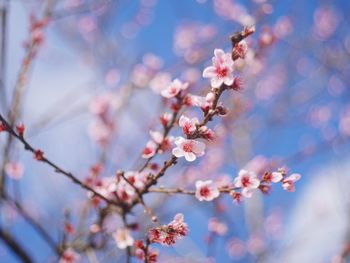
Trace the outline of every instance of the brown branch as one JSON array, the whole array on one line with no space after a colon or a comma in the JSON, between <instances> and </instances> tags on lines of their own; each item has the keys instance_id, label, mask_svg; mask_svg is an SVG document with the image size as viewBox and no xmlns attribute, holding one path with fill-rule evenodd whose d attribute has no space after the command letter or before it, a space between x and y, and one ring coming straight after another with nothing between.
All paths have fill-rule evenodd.
<instances>
[{"instance_id":1,"label":"brown branch","mask_svg":"<svg viewBox=\"0 0 350 263\"><path fill-rule=\"evenodd\" d=\"M18 74L14 90L14 93L10 109L8 114L9 122L12 126L16 121L20 116L21 112L22 100L26 85L26 80L34 60L34 58L40 46L40 42L36 41L35 39L31 38L29 43ZM5 145L3 152L3 158L1 167L0 182L0 192L4 191L5 187L6 179L4 168L5 164L9 161L9 157L13 141L13 137L9 136ZM49 19L55 2L55 0L48 0L47 5L45 9L43 17L43 21Z\"/></svg>"},{"instance_id":2,"label":"brown branch","mask_svg":"<svg viewBox=\"0 0 350 263\"><path fill-rule=\"evenodd\" d=\"M171 194L169 195L176 194L191 195L195 195L196 191L194 190L189 190L181 188L165 188L161 187L159 188L152 188L147 191L150 193L156 193ZM223 187L218 189L220 193L229 193L232 191L234 191L239 189L241 188L235 187Z\"/></svg>"},{"instance_id":3,"label":"brown branch","mask_svg":"<svg viewBox=\"0 0 350 263\"><path fill-rule=\"evenodd\" d=\"M183 98L182 99L179 95L177 98L177 103L179 104L180 108L172 113L172 117L169 124L165 127L164 128L163 134L163 138L162 142L158 144L154 155L147 159L143 166L139 169L139 172L141 172L147 167L151 160L155 158L159 151L163 143L163 142L170 132L172 128L173 128L178 116L179 112L180 111L182 106L182 102Z\"/></svg>"},{"instance_id":4,"label":"brown branch","mask_svg":"<svg viewBox=\"0 0 350 263\"><path fill-rule=\"evenodd\" d=\"M112 200L109 199L97 192L92 188L86 184L81 181L70 172L66 171L62 168L60 167L44 156L40 156L39 161L46 163L48 165L53 168L55 172L63 175L67 177L73 181L74 183L91 192L109 204L113 204L117 206L120 206L121 204ZM20 142L22 143L25 149L26 150L33 153L35 156L38 152L38 150L33 147L30 143L26 141L24 137L16 133L4 117L0 114L0 120L6 127L7 132Z\"/></svg>"}]
</instances>

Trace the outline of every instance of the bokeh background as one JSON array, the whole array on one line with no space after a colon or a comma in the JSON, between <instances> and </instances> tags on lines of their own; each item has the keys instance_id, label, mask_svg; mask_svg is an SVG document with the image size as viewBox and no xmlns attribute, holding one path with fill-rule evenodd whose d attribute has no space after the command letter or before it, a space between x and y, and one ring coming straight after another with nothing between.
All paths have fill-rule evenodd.
<instances>
[{"instance_id":1,"label":"bokeh background","mask_svg":"<svg viewBox=\"0 0 350 263\"><path fill-rule=\"evenodd\" d=\"M154 91L154 79L163 72L190 82L192 93L203 94L208 90L208 82L201 78L201 72L210 62L214 48L230 49L229 35L248 25L256 25L256 33L247 39L250 50L245 61L236 62L237 72L242 78L245 88L224 98L231 112L223 121L211 124L222 137L217 143L210 146L207 156L193 164L182 162L161 183L168 186L184 185L190 187L196 179L234 178L242 167L263 167L275 162L282 163L292 171L302 174L295 193L287 193L277 184L269 196L257 195L237 206L227 196L214 203L201 203L191 197L179 196L169 197L150 195L148 200L164 223L169 222L175 213L183 212L190 229L190 235L172 248L157 248L161 251L160 262L208 262L208 257L220 262L336 262L350 240L349 196L350 156L349 138L350 134L350 35L349 26L350 2L346 0L322 1L287 0L283 1L255 0L247 1L213 0L146 0L134 1L112 0L59 0L52 6L52 18L43 34L44 39L33 64L24 97L21 120L26 124L28 140L45 150L45 154L82 179L86 177L91 166L102 159L105 163L104 175L112 175L118 169L133 169L142 163L140 153L149 138L149 129L157 129L158 116L167 109L164 101ZM44 165L33 161L31 156L15 143L10 158L20 162L26 167L21 180L9 179L9 190L58 241L61 235L65 211L69 210L73 224L78 224L85 203L86 193ZM5 71L3 75L5 91L1 93L1 111L6 113L25 51L23 44L29 37L30 16L41 17L49 1L22 0L1 1L1 6L7 13L6 51ZM1 206L1 224L12 231L38 262L54 262L55 258L51 250L28 224L9 206L4 202ZM102 127L96 127L97 118L91 111L91 102L102 94L113 96L114 102L112 109L115 128L107 146L98 142ZM124 262L124 254L111 242L107 250L96 252L101 262ZM218 235L208 232L208 222L213 216L228 227L224 235ZM1 262L17 262L15 257L0 243ZM118 225L118 218L110 218L110 226ZM134 212L140 217L144 217L140 207ZM92 212L87 222L94 219ZM0 138L3 147L5 138Z\"/></svg>"}]
</instances>

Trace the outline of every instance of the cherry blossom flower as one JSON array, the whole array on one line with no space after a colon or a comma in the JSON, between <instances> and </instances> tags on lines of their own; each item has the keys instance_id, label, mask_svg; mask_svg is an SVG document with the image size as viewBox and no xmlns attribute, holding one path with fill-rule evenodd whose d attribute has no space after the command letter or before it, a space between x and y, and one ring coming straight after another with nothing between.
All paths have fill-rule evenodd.
<instances>
[{"instance_id":1,"label":"cherry blossom flower","mask_svg":"<svg viewBox=\"0 0 350 263\"><path fill-rule=\"evenodd\" d=\"M276 172L267 172L264 174L262 179L266 182L271 182L276 183L282 180L283 176L284 175L280 172L278 171Z\"/></svg>"},{"instance_id":2,"label":"cherry blossom flower","mask_svg":"<svg viewBox=\"0 0 350 263\"><path fill-rule=\"evenodd\" d=\"M241 203L242 199L242 194L238 192L233 190L233 191L230 192L231 197L232 197L236 204L237 204Z\"/></svg>"},{"instance_id":3,"label":"cherry blossom flower","mask_svg":"<svg viewBox=\"0 0 350 263\"><path fill-rule=\"evenodd\" d=\"M165 127L167 127L170 122L172 118L172 114L168 112L165 113L160 116L160 120L161 124Z\"/></svg>"},{"instance_id":4,"label":"cherry blossom flower","mask_svg":"<svg viewBox=\"0 0 350 263\"><path fill-rule=\"evenodd\" d=\"M112 128L110 125L104 124L106 123L99 121L97 121L90 124L88 132L91 138L95 141L102 145L107 143L109 139L112 134Z\"/></svg>"},{"instance_id":5,"label":"cherry blossom flower","mask_svg":"<svg viewBox=\"0 0 350 263\"><path fill-rule=\"evenodd\" d=\"M111 100L111 98L110 94L103 94L92 98L94 99L90 102L89 107L90 112L95 115L102 115L106 113L109 109Z\"/></svg>"},{"instance_id":6,"label":"cherry blossom flower","mask_svg":"<svg viewBox=\"0 0 350 263\"><path fill-rule=\"evenodd\" d=\"M300 180L301 176L300 174L294 173L287 177L282 180L282 185L283 189L289 192L294 192L295 190L295 188L294 183L299 180Z\"/></svg>"},{"instance_id":7,"label":"cherry blossom flower","mask_svg":"<svg viewBox=\"0 0 350 263\"><path fill-rule=\"evenodd\" d=\"M20 180L22 177L24 170L24 168L22 164L17 162L10 162L5 165L5 171L7 175L11 178L15 180Z\"/></svg>"},{"instance_id":8,"label":"cherry blossom flower","mask_svg":"<svg viewBox=\"0 0 350 263\"><path fill-rule=\"evenodd\" d=\"M182 115L179 120L179 125L183 130L184 134L188 136L189 135L193 134L196 130L197 129L196 125L200 124L197 118L191 118L191 119L183 115Z\"/></svg>"},{"instance_id":9,"label":"cherry blossom flower","mask_svg":"<svg viewBox=\"0 0 350 263\"><path fill-rule=\"evenodd\" d=\"M149 85L150 87L155 93L160 94L171 82L171 76L169 73L163 72L158 72L150 82Z\"/></svg>"},{"instance_id":10,"label":"cherry blossom flower","mask_svg":"<svg viewBox=\"0 0 350 263\"><path fill-rule=\"evenodd\" d=\"M228 226L224 223L218 220L220 219L216 218L211 218L209 221L208 226L208 230L222 236L226 234L228 230Z\"/></svg>"},{"instance_id":11,"label":"cherry blossom flower","mask_svg":"<svg viewBox=\"0 0 350 263\"><path fill-rule=\"evenodd\" d=\"M234 259L239 259L243 257L246 253L246 248L245 243L241 240L236 238L232 238L227 244L227 250L230 257Z\"/></svg>"},{"instance_id":12,"label":"cherry blossom flower","mask_svg":"<svg viewBox=\"0 0 350 263\"><path fill-rule=\"evenodd\" d=\"M182 137L177 137L175 140L176 147L172 150L172 154L177 157L179 158L184 156L186 160L190 162L195 161L197 157L204 155L205 151L205 144L202 142L194 140L189 140Z\"/></svg>"},{"instance_id":13,"label":"cherry blossom flower","mask_svg":"<svg viewBox=\"0 0 350 263\"><path fill-rule=\"evenodd\" d=\"M203 126L199 128L198 132L200 133L200 137L210 141L215 139L215 135L214 131L207 127L207 126Z\"/></svg>"},{"instance_id":14,"label":"cherry blossom flower","mask_svg":"<svg viewBox=\"0 0 350 263\"><path fill-rule=\"evenodd\" d=\"M239 58L244 59L246 54L248 50L248 46L245 40L242 40L233 47L232 51L232 55L233 59L237 59Z\"/></svg>"},{"instance_id":15,"label":"cherry blossom flower","mask_svg":"<svg viewBox=\"0 0 350 263\"><path fill-rule=\"evenodd\" d=\"M116 191L119 198L121 200L125 202L129 203L133 200L136 195L136 193L134 187L124 180L122 180L117 184L117 188Z\"/></svg>"},{"instance_id":16,"label":"cherry blossom flower","mask_svg":"<svg viewBox=\"0 0 350 263\"><path fill-rule=\"evenodd\" d=\"M125 249L128 247L133 245L134 244L134 240L132 236L129 234L129 230L127 229L117 229L117 230L113 235L113 237L119 249Z\"/></svg>"},{"instance_id":17,"label":"cherry blossom flower","mask_svg":"<svg viewBox=\"0 0 350 263\"><path fill-rule=\"evenodd\" d=\"M161 153L170 150L172 146L172 141L173 143L174 137L172 136L170 136L163 138L163 134L157 131L150 131L150 134L152 138L160 147L159 152Z\"/></svg>"},{"instance_id":18,"label":"cherry blossom flower","mask_svg":"<svg viewBox=\"0 0 350 263\"><path fill-rule=\"evenodd\" d=\"M142 154L142 158L143 158L147 159L152 157L156 153L157 145L154 141L150 140L146 145L146 146L143 150Z\"/></svg>"},{"instance_id":19,"label":"cherry blossom flower","mask_svg":"<svg viewBox=\"0 0 350 263\"><path fill-rule=\"evenodd\" d=\"M260 182L257 178L256 174L253 172L242 169L242 170L239 171L238 178L237 176L234 180L234 185L237 187L242 188L242 195L248 198L250 198L252 195L252 190L258 188L260 184Z\"/></svg>"},{"instance_id":20,"label":"cherry blossom flower","mask_svg":"<svg viewBox=\"0 0 350 263\"><path fill-rule=\"evenodd\" d=\"M224 53L224 51L220 49L215 49L214 52L214 56L212 60L214 66L210 66L204 69L203 73L203 77L206 78L210 78L211 80L211 86L214 88L219 88L223 83L229 86L233 84L234 78L232 74L233 70L233 65L234 63L231 57L231 54L227 53Z\"/></svg>"},{"instance_id":21,"label":"cherry blossom flower","mask_svg":"<svg viewBox=\"0 0 350 263\"><path fill-rule=\"evenodd\" d=\"M188 88L188 84L187 82L183 83L178 79L175 79L169 84L167 88L161 91L161 95L166 98L172 98L179 94L182 90L186 90Z\"/></svg>"},{"instance_id":22,"label":"cherry blossom flower","mask_svg":"<svg viewBox=\"0 0 350 263\"><path fill-rule=\"evenodd\" d=\"M125 173L125 178L136 187L136 188L141 189L144 187L146 182L147 182L147 173L145 172L131 171L129 171Z\"/></svg>"},{"instance_id":23,"label":"cherry blossom flower","mask_svg":"<svg viewBox=\"0 0 350 263\"><path fill-rule=\"evenodd\" d=\"M206 97L194 95L192 94L187 94L184 100L184 103L188 106L194 106L202 108L202 109L207 108L209 109L211 107L212 103L213 102L208 102L206 99Z\"/></svg>"},{"instance_id":24,"label":"cherry blossom flower","mask_svg":"<svg viewBox=\"0 0 350 263\"><path fill-rule=\"evenodd\" d=\"M145 246L142 240L136 240L135 243L135 256L139 259L143 261L145 261ZM155 263L157 262L158 252L153 250L150 250L150 248L148 248L147 253L147 262L151 263Z\"/></svg>"},{"instance_id":25,"label":"cherry blossom flower","mask_svg":"<svg viewBox=\"0 0 350 263\"><path fill-rule=\"evenodd\" d=\"M102 178L98 178L91 182L91 179L90 181L90 185L91 183L93 184L92 186L95 191L103 196L107 198L113 198L114 196L114 192L116 191L117 187L117 179L116 181L115 177L104 177L101 179ZM91 192L88 193L89 197L94 197L93 193Z\"/></svg>"},{"instance_id":26,"label":"cherry blossom flower","mask_svg":"<svg viewBox=\"0 0 350 263\"><path fill-rule=\"evenodd\" d=\"M79 262L81 258L79 254L71 248L67 248L63 253L59 261L59 263L75 263Z\"/></svg>"},{"instance_id":27,"label":"cherry blossom flower","mask_svg":"<svg viewBox=\"0 0 350 263\"><path fill-rule=\"evenodd\" d=\"M184 218L183 214L177 213L179 214L176 214L172 222L171 222L167 225L159 226L161 227L154 228L149 231L149 238L151 242L159 243L163 245L172 245L176 243L176 241L182 238L188 234L188 227L186 223L184 222Z\"/></svg>"},{"instance_id":28,"label":"cherry blossom flower","mask_svg":"<svg viewBox=\"0 0 350 263\"><path fill-rule=\"evenodd\" d=\"M211 201L219 196L220 194L219 190L213 182L212 180L203 181L199 180L195 183L196 188L195 197L200 201Z\"/></svg>"}]
</instances>

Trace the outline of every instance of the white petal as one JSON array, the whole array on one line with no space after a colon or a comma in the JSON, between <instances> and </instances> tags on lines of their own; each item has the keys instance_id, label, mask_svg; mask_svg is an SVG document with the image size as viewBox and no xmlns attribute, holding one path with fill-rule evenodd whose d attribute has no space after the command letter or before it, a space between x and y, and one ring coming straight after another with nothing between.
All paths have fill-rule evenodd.
<instances>
[{"instance_id":1,"label":"white petal","mask_svg":"<svg viewBox=\"0 0 350 263\"><path fill-rule=\"evenodd\" d=\"M176 157L180 158L180 157L184 156L184 151L178 147L177 147L172 150L172 154Z\"/></svg>"},{"instance_id":2,"label":"white petal","mask_svg":"<svg viewBox=\"0 0 350 263\"><path fill-rule=\"evenodd\" d=\"M228 76L224 78L224 83L228 86L232 85L234 81L234 77L232 76Z\"/></svg>"},{"instance_id":3,"label":"white petal","mask_svg":"<svg viewBox=\"0 0 350 263\"><path fill-rule=\"evenodd\" d=\"M223 79L221 78L215 77L211 79L211 86L214 88L218 88L222 85L223 81Z\"/></svg>"},{"instance_id":4,"label":"white petal","mask_svg":"<svg viewBox=\"0 0 350 263\"><path fill-rule=\"evenodd\" d=\"M271 181L275 183L276 183L282 180L283 177L281 173L279 172L273 172L272 175L272 177Z\"/></svg>"},{"instance_id":5,"label":"white petal","mask_svg":"<svg viewBox=\"0 0 350 263\"><path fill-rule=\"evenodd\" d=\"M202 75L205 78L212 78L216 76L216 68L212 66L208 66L210 67L205 68Z\"/></svg>"},{"instance_id":6,"label":"white petal","mask_svg":"<svg viewBox=\"0 0 350 263\"><path fill-rule=\"evenodd\" d=\"M241 192L244 197L248 198L252 197L252 190L248 188L243 188L242 192Z\"/></svg>"},{"instance_id":7,"label":"white petal","mask_svg":"<svg viewBox=\"0 0 350 263\"><path fill-rule=\"evenodd\" d=\"M295 174L291 174L287 179L292 181L295 182L299 180L300 180L301 176L300 174L294 173Z\"/></svg>"},{"instance_id":8,"label":"white petal","mask_svg":"<svg viewBox=\"0 0 350 263\"><path fill-rule=\"evenodd\" d=\"M259 187L260 183L261 182L257 179L255 178L254 178L250 179L251 184L250 187L250 188L254 189Z\"/></svg>"},{"instance_id":9,"label":"white petal","mask_svg":"<svg viewBox=\"0 0 350 263\"><path fill-rule=\"evenodd\" d=\"M221 49L215 49L214 52L215 57L218 57L219 58L225 55L225 52Z\"/></svg>"},{"instance_id":10,"label":"white petal","mask_svg":"<svg viewBox=\"0 0 350 263\"><path fill-rule=\"evenodd\" d=\"M184 156L187 161L191 162L195 160L196 160L196 155L194 153L190 152L184 152Z\"/></svg>"},{"instance_id":11,"label":"white petal","mask_svg":"<svg viewBox=\"0 0 350 263\"><path fill-rule=\"evenodd\" d=\"M193 152L197 154L203 155L205 150L206 146L203 142L195 141L195 142L193 146Z\"/></svg>"},{"instance_id":12,"label":"white petal","mask_svg":"<svg viewBox=\"0 0 350 263\"><path fill-rule=\"evenodd\" d=\"M189 120L189 118L183 115L182 115L179 120L179 126L181 127L185 126L186 122L190 121Z\"/></svg>"}]
</instances>

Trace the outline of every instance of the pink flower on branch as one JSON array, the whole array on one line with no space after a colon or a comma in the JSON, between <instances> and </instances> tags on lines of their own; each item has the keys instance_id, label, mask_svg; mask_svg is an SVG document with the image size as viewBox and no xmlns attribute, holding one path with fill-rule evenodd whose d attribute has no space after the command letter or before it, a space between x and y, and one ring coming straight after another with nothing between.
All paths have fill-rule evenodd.
<instances>
[{"instance_id":1,"label":"pink flower on branch","mask_svg":"<svg viewBox=\"0 0 350 263\"><path fill-rule=\"evenodd\" d=\"M283 177L283 174L282 173L277 171L278 172L266 172L263 176L263 181L267 182L271 182L276 183L281 181Z\"/></svg>"},{"instance_id":2,"label":"pink flower on branch","mask_svg":"<svg viewBox=\"0 0 350 263\"><path fill-rule=\"evenodd\" d=\"M129 230L127 229L118 229L113 235L113 237L119 249L125 249L128 247L133 245L134 244L134 240L132 236L129 234Z\"/></svg>"},{"instance_id":3,"label":"pink flower on branch","mask_svg":"<svg viewBox=\"0 0 350 263\"><path fill-rule=\"evenodd\" d=\"M175 215L174 220L167 225L159 226L161 227L154 228L149 231L149 240L154 243L159 243L163 245L171 245L175 244L177 240L181 239L188 234L188 227L186 223L184 222L184 218L183 214L180 214L180 213Z\"/></svg>"},{"instance_id":4,"label":"pink flower on branch","mask_svg":"<svg viewBox=\"0 0 350 263\"><path fill-rule=\"evenodd\" d=\"M157 147L157 144L153 141L148 141L148 143L147 143L145 148L143 150L142 154L142 158L148 159L149 158L153 157L155 155Z\"/></svg>"},{"instance_id":5,"label":"pink flower on branch","mask_svg":"<svg viewBox=\"0 0 350 263\"><path fill-rule=\"evenodd\" d=\"M219 88L222 84L226 84L228 86L232 85L234 80L234 78L232 74L233 70L233 67L234 63L231 57L231 54L227 53L224 53L224 51L220 49L215 49L214 52L214 56L212 59L213 66L210 66L204 69L203 73L203 77L206 78L210 78L211 80L211 86L214 88Z\"/></svg>"},{"instance_id":6,"label":"pink flower on branch","mask_svg":"<svg viewBox=\"0 0 350 263\"><path fill-rule=\"evenodd\" d=\"M179 80L180 79L176 79L172 81L167 88L161 91L161 95L166 98L172 98L176 96L182 91L187 89L188 87L188 83L186 82L184 83Z\"/></svg>"},{"instance_id":7,"label":"pink flower on branch","mask_svg":"<svg viewBox=\"0 0 350 263\"><path fill-rule=\"evenodd\" d=\"M172 154L177 157L179 158L184 156L186 160L190 162L195 161L197 157L204 155L205 151L205 147L206 147L204 143L199 141L188 139L186 139L182 137L177 137L175 140L176 147L172 150Z\"/></svg>"},{"instance_id":8,"label":"pink flower on branch","mask_svg":"<svg viewBox=\"0 0 350 263\"><path fill-rule=\"evenodd\" d=\"M241 171L240 169L238 176L234 179L234 183L235 187L242 188L242 195L245 197L250 198L252 195L252 190L258 188L260 184L260 182L257 178L256 174L253 172L242 169Z\"/></svg>"},{"instance_id":9,"label":"pink flower on branch","mask_svg":"<svg viewBox=\"0 0 350 263\"><path fill-rule=\"evenodd\" d=\"M244 59L246 54L248 50L248 46L245 40L243 40L236 44L235 44L232 50L232 57L233 59L237 59L239 58Z\"/></svg>"},{"instance_id":10,"label":"pink flower on branch","mask_svg":"<svg viewBox=\"0 0 350 263\"><path fill-rule=\"evenodd\" d=\"M220 194L219 190L212 180L203 181L199 180L195 183L196 188L195 197L200 201L211 201L219 196Z\"/></svg>"},{"instance_id":11,"label":"pink flower on branch","mask_svg":"<svg viewBox=\"0 0 350 263\"><path fill-rule=\"evenodd\" d=\"M183 115L182 115L179 120L179 125L183 130L184 134L188 136L189 135L193 134L197 129L196 125L200 124L197 118L191 118L191 119Z\"/></svg>"},{"instance_id":12,"label":"pink flower on branch","mask_svg":"<svg viewBox=\"0 0 350 263\"><path fill-rule=\"evenodd\" d=\"M289 192L293 192L295 191L295 187L294 183L299 180L301 179L301 175L296 173L294 173L287 177L282 180L282 185L283 189Z\"/></svg>"}]
</instances>

